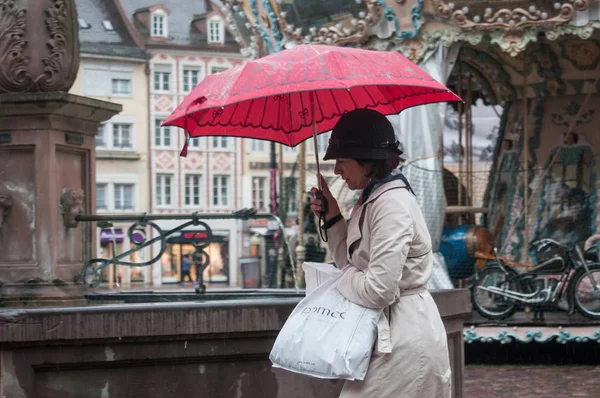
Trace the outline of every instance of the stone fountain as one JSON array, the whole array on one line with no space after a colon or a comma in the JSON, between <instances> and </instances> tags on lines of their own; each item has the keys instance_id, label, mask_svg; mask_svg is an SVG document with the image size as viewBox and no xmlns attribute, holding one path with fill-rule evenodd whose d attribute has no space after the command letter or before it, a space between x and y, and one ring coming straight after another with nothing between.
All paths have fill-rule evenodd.
<instances>
[{"instance_id":1,"label":"stone fountain","mask_svg":"<svg viewBox=\"0 0 600 398\"><path fill-rule=\"evenodd\" d=\"M95 136L98 125L120 111L120 105L67 94L78 69L78 35L76 12L73 0L0 0L0 52L5 58L0 65L0 274L0 313L0 397L151 397L205 395L220 397L335 397L341 389L342 382L313 379L272 369L268 356L275 337L291 311L302 297L302 292L257 290L224 294L211 293L163 296L152 292L110 293L99 296L86 291L85 264L92 264L94 243L95 166ZM463 342L462 333L463 319L471 312L467 290L433 292L447 329L454 375L455 397L462 397ZM186 215L195 222L201 222L202 215Z\"/></svg>"}]
</instances>

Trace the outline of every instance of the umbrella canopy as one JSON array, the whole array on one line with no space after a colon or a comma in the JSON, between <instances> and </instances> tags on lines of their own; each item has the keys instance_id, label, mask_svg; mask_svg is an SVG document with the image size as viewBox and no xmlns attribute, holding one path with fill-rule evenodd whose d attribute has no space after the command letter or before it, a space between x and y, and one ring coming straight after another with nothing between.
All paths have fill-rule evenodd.
<instances>
[{"instance_id":1,"label":"umbrella canopy","mask_svg":"<svg viewBox=\"0 0 600 398\"><path fill-rule=\"evenodd\" d=\"M430 103L461 100L457 96L399 53L320 45L301 45L258 59L220 73L206 76L162 124L181 127L192 137L205 136L228 136L252 138L278 142L293 147L315 134L331 130L344 112L359 108L370 108L387 115L396 114L409 107Z\"/></svg>"}]
</instances>

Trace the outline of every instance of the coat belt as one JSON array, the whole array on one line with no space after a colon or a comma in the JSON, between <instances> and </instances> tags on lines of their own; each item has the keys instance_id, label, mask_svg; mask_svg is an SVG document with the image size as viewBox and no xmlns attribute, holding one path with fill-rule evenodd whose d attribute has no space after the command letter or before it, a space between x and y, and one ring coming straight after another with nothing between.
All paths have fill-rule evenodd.
<instances>
[{"instance_id":1,"label":"coat belt","mask_svg":"<svg viewBox=\"0 0 600 398\"><path fill-rule=\"evenodd\" d=\"M383 354L392 352L392 347L390 327L390 321L388 317L390 307L383 310L378 322L377 327L377 351ZM425 286L422 286L411 289L404 290L400 292L400 297L409 296L422 293L427 290ZM400 298L397 298L394 304L398 302Z\"/></svg>"}]
</instances>

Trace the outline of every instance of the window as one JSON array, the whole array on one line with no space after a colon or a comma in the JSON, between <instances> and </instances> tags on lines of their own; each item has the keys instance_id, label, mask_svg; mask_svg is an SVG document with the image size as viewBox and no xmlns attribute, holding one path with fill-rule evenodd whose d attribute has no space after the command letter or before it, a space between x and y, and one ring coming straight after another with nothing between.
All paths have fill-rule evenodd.
<instances>
[{"instance_id":1,"label":"window","mask_svg":"<svg viewBox=\"0 0 600 398\"><path fill-rule=\"evenodd\" d=\"M113 148L121 148L121 149L125 148L132 149L131 136L131 124L126 124L116 123L112 125L113 129Z\"/></svg>"},{"instance_id":2,"label":"window","mask_svg":"<svg viewBox=\"0 0 600 398\"><path fill-rule=\"evenodd\" d=\"M97 210L112 211L134 211L135 209L134 200L135 184L134 182L136 177L119 175L120 176L108 175L100 175L101 182L96 184L96 206ZM117 180L118 182L113 183L107 181L112 181Z\"/></svg>"},{"instance_id":3,"label":"window","mask_svg":"<svg viewBox=\"0 0 600 398\"><path fill-rule=\"evenodd\" d=\"M283 148L284 148L284 152L294 153L298 152L298 146L294 147L290 147L286 145L284 145Z\"/></svg>"},{"instance_id":4,"label":"window","mask_svg":"<svg viewBox=\"0 0 600 398\"><path fill-rule=\"evenodd\" d=\"M133 118L119 115L114 117L109 121L100 125L95 140L97 149L108 150L134 150L134 129Z\"/></svg>"},{"instance_id":5,"label":"window","mask_svg":"<svg viewBox=\"0 0 600 398\"><path fill-rule=\"evenodd\" d=\"M214 176L213 179L213 202L212 202L214 206L228 206L229 202L229 176Z\"/></svg>"},{"instance_id":6,"label":"window","mask_svg":"<svg viewBox=\"0 0 600 398\"><path fill-rule=\"evenodd\" d=\"M102 24L106 31L114 31L114 28L111 22L107 20L104 20L103 19Z\"/></svg>"},{"instance_id":7,"label":"window","mask_svg":"<svg viewBox=\"0 0 600 398\"><path fill-rule=\"evenodd\" d=\"M156 177L156 187L155 185L156 193L156 206L167 206L171 205L172 201L172 175L168 174L158 174Z\"/></svg>"},{"instance_id":8,"label":"window","mask_svg":"<svg viewBox=\"0 0 600 398\"><path fill-rule=\"evenodd\" d=\"M196 206L200 205L201 179L201 175L186 175L185 180L185 206Z\"/></svg>"},{"instance_id":9,"label":"window","mask_svg":"<svg viewBox=\"0 0 600 398\"><path fill-rule=\"evenodd\" d=\"M212 19L208 21L208 43L224 43L224 27L223 22L219 19Z\"/></svg>"},{"instance_id":10,"label":"window","mask_svg":"<svg viewBox=\"0 0 600 398\"><path fill-rule=\"evenodd\" d=\"M212 66L210 68L210 74L215 74L221 72L222 72L229 69L228 67Z\"/></svg>"},{"instance_id":11,"label":"window","mask_svg":"<svg viewBox=\"0 0 600 398\"><path fill-rule=\"evenodd\" d=\"M134 184L114 184L114 210L133 210L133 198Z\"/></svg>"},{"instance_id":12,"label":"window","mask_svg":"<svg viewBox=\"0 0 600 398\"><path fill-rule=\"evenodd\" d=\"M329 133L324 133L317 136L317 146L318 152L323 155L326 151L328 146L329 140L331 133L327 132ZM314 143L312 143L312 147L314 148Z\"/></svg>"},{"instance_id":13,"label":"window","mask_svg":"<svg viewBox=\"0 0 600 398\"><path fill-rule=\"evenodd\" d=\"M295 179L292 177L287 177L285 182L286 184L287 205L287 214L297 214L298 209L297 208L298 199L297 196L297 185Z\"/></svg>"},{"instance_id":14,"label":"window","mask_svg":"<svg viewBox=\"0 0 600 398\"><path fill-rule=\"evenodd\" d=\"M258 140L254 139L255 140L251 140L251 152L265 152L266 144L266 142L262 140Z\"/></svg>"},{"instance_id":15,"label":"window","mask_svg":"<svg viewBox=\"0 0 600 398\"><path fill-rule=\"evenodd\" d=\"M194 138L190 138L189 141L189 147L192 148L198 149L202 147L202 139L198 137Z\"/></svg>"},{"instance_id":16,"label":"window","mask_svg":"<svg viewBox=\"0 0 600 398\"><path fill-rule=\"evenodd\" d=\"M167 16L161 11L152 14L152 26L151 28L152 36L157 37L167 37Z\"/></svg>"},{"instance_id":17,"label":"window","mask_svg":"<svg viewBox=\"0 0 600 398\"><path fill-rule=\"evenodd\" d=\"M196 69L186 68L183 71L183 92L188 93L199 83L200 77L200 70Z\"/></svg>"},{"instance_id":18,"label":"window","mask_svg":"<svg viewBox=\"0 0 600 398\"><path fill-rule=\"evenodd\" d=\"M106 192L107 184L96 184L96 209L99 210L107 210L106 196Z\"/></svg>"},{"instance_id":19,"label":"window","mask_svg":"<svg viewBox=\"0 0 600 398\"><path fill-rule=\"evenodd\" d=\"M83 94L87 96L105 97L120 96L131 97L133 94L133 68L126 64L86 64L83 68Z\"/></svg>"},{"instance_id":20,"label":"window","mask_svg":"<svg viewBox=\"0 0 600 398\"><path fill-rule=\"evenodd\" d=\"M212 148L215 149L228 149L229 147L229 141L230 143L229 137L213 137L212 140Z\"/></svg>"},{"instance_id":21,"label":"window","mask_svg":"<svg viewBox=\"0 0 600 398\"><path fill-rule=\"evenodd\" d=\"M105 148L106 146L106 135L105 137L106 131L105 133L106 128L105 124L100 124L98 127L98 132L95 138L96 149L97 148Z\"/></svg>"},{"instance_id":22,"label":"window","mask_svg":"<svg viewBox=\"0 0 600 398\"><path fill-rule=\"evenodd\" d=\"M171 127L167 126L161 127L161 123L165 120L158 117L155 121L154 132L155 130L155 135L154 139L155 147L159 147L170 148L172 144L171 135Z\"/></svg>"},{"instance_id":23,"label":"window","mask_svg":"<svg viewBox=\"0 0 600 398\"><path fill-rule=\"evenodd\" d=\"M262 210L266 208L265 205L265 194L266 178L262 177L252 177L252 207L258 210Z\"/></svg>"},{"instance_id":24,"label":"window","mask_svg":"<svg viewBox=\"0 0 600 398\"><path fill-rule=\"evenodd\" d=\"M78 18L78 22L80 29L89 29L91 26L86 20L82 18Z\"/></svg>"},{"instance_id":25,"label":"window","mask_svg":"<svg viewBox=\"0 0 600 398\"><path fill-rule=\"evenodd\" d=\"M115 78L114 79L113 77L111 86L112 88L112 94L117 95L131 95L131 79Z\"/></svg>"},{"instance_id":26,"label":"window","mask_svg":"<svg viewBox=\"0 0 600 398\"><path fill-rule=\"evenodd\" d=\"M154 65L154 84L153 86L155 91L162 92L169 92L171 87L170 83L171 75L171 66L165 65Z\"/></svg>"}]
</instances>

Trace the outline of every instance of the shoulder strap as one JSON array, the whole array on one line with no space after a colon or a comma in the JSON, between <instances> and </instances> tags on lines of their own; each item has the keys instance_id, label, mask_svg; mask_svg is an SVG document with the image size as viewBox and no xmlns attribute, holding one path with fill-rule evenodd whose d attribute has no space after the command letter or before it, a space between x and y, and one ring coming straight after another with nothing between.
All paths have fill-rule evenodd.
<instances>
[{"instance_id":1,"label":"shoulder strap","mask_svg":"<svg viewBox=\"0 0 600 398\"><path fill-rule=\"evenodd\" d=\"M348 249L349 257L351 258L354 251L360 244L362 240L362 230L367 207L378 199L384 193L392 190L399 189L406 189L414 195L415 195L407 180L402 175L401 179L405 182L406 186L398 187L391 188L383 192L378 196L374 199L368 202L363 206L359 220L359 228L360 238L353 242Z\"/></svg>"}]
</instances>

